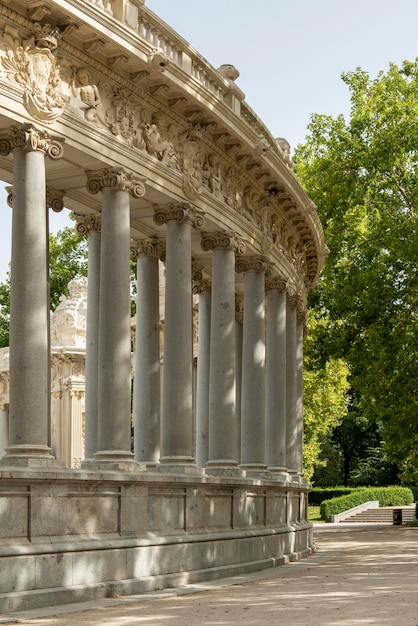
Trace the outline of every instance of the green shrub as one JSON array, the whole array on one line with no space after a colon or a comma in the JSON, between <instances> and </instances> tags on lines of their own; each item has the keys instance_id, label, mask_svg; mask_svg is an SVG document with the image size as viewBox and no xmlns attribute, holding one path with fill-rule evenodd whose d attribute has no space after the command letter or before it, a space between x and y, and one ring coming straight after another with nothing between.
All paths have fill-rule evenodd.
<instances>
[{"instance_id":1,"label":"green shrub","mask_svg":"<svg viewBox=\"0 0 418 626\"><path fill-rule=\"evenodd\" d=\"M361 488L358 487L349 487L338 486L334 487L328 487L324 488L318 487L314 487L309 494L309 505L316 506L320 506L323 501L326 500L345 495L347 495Z\"/></svg>"},{"instance_id":2,"label":"green shrub","mask_svg":"<svg viewBox=\"0 0 418 626\"><path fill-rule=\"evenodd\" d=\"M320 507L321 518L326 521L329 521L331 516L342 512L369 501L378 500L380 506L395 506L408 505L414 502L414 498L411 489L404 487L373 487L369 488L365 488L354 491L350 494L323 501Z\"/></svg>"},{"instance_id":3,"label":"green shrub","mask_svg":"<svg viewBox=\"0 0 418 626\"><path fill-rule=\"evenodd\" d=\"M414 497L414 501L418 503L418 485L407 485L407 487L411 489L412 492Z\"/></svg>"}]
</instances>

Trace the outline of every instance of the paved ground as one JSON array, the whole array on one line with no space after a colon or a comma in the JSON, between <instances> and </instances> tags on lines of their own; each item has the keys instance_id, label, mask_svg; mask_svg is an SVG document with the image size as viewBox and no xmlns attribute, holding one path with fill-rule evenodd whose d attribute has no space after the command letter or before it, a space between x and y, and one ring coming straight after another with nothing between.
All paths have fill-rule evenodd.
<instances>
[{"instance_id":1,"label":"paved ground","mask_svg":"<svg viewBox=\"0 0 418 626\"><path fill-rule=\"evenodd\" d=\"M37 626L228 626L232 625L269 626L277 625L284 626L418 626L418 527L347 524L315 526L315 539L318 549L314 555L302 561L255 574L219 581L139 596L105 600L100 602L66 606L0 617L0 624L15 623Z\"/></svg>"}]
</instances>

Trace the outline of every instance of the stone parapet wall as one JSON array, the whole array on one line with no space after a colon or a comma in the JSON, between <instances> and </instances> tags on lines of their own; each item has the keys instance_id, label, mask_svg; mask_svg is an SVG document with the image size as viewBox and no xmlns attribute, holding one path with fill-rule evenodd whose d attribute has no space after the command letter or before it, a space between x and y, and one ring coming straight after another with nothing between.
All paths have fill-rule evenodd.
<instances>
[{"instance_id":1,"label":"stone parapet wall","mask_svg":"<svg viewBox=\"0 0 418 626\"><path fill-rule=\"evenodd\" d=\"M306 521L307 489L299 485L247 479L211 479L207 477L161 476L156 472L141 476L122 473L95 474L86 472L13 470L1 472L0 493L0 610L6 611L121 594L136 593L171 584L182 584L271 567L305 556L313 550L312 527Z\"/></svg>"}]
</instances>

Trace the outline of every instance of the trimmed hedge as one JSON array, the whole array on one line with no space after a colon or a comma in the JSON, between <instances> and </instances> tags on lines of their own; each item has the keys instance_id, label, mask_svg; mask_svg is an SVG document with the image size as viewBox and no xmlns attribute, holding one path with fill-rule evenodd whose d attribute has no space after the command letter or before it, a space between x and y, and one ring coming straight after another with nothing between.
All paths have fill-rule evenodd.
<instances>
[{"instance_id":1,"label":"trimmed hedge","mask_svg":"<svg viewBox=\"0 0 418 626\"><path fill-rule=\"evenodd\" d=\"M364 487L349 487L337 486L335 487L328 487L324 488L318 487L314 487L309 494L309 505L320 506L323 501L345 495L349 495L354 491L356 491L360 489L364 489Z\"/></svg>"},{"instance_id":2,"label":"trimmed hedge","mask_svg":"<svg viewBox=\"0 0 418 626\"><path fill-rule=\"evenodd\" d=\"M379 500L379 506L395 506L408 505L414 503L414 497L411 489L404 487L374 487L360 489L355 491L350 494L323 501L320 506L320 512L322 520L329 521L331 516L345 511L363 503L374 500Z\"/></svg>"}]
</instances>

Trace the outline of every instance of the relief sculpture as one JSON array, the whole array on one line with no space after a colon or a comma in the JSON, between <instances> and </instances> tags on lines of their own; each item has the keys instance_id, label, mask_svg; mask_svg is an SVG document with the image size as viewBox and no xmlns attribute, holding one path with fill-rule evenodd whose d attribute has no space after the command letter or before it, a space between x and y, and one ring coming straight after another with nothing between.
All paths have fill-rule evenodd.
<instances>
[{"instance_id":1,"label":"relief sculpture","mask_svg":"<svg viewBox=\"0 0 418 626\"><path fill-rule=\"evenodd\" d=\"M35 118L48 122L55 120L61 114L64 103L59 88L60 83L59 66L54 55L62 35L59 29L47 24L43 26L34 23L33 34L28 40L22 40L17 30L7 25L1 35L0 43L1 47L1 64L6 77L24 88L23 103L28 112Z\"/></svg>"}]
</instances>

